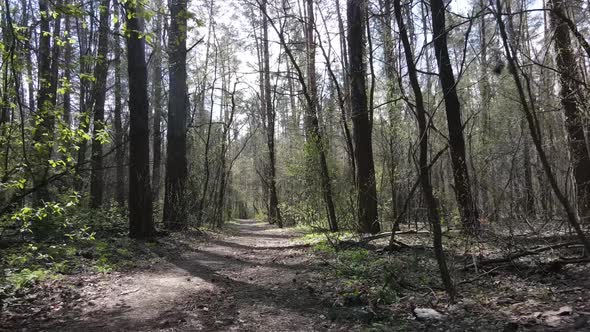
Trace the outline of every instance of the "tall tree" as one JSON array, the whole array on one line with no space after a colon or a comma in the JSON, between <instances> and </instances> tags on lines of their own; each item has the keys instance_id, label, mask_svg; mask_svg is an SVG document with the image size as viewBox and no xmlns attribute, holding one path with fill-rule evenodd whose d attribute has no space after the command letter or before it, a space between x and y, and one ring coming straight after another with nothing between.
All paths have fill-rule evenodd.
<instances>
[{"instance_id":1,"label":"tall tree","mask_svg":"<svg viewBox=\"0 0 590 332\"><path fill-rule=\"evenodd\" d=\"M407 29L403 19L402 9L400 0L393 0L395 15L405 55L411 87L414 94L417 120L419 129L419 180L425 199L428 211L428 218L433 230L433 235L434 249L442 280L445 287L452 300L455 295L455 289L447 266L446 259L442 242L442 234L438 204L433 192L433 187L431 181L431 174L428 156L429 142L428 144L429 125L424 100L417 73L417 69L414 60L413 50L409 39Z\"/></svg>"},{"instance_id":2,"label":"tall tree","mask_svg":"<svg viewBox=\"0 0 590 332\"><path fill-rule=\"evenodd\" d=\"M399 119L396 103L392 102L395 98L396 66L398 61L396 57L392 23L392 5L391 0L380 0L380 5L383 11L381 19L381 38L383 42L384 62L384 71L387 81L386 86L387 100L389 104L386 110L389 123L387 134L387 147L388 151L387 162L388 173L391 198L392 212L393 217L397 220L396 193L397 190L396 181L397 160L396 145L399 140L397 130Z\"/></svg>"},{"instance_id":3,"label":"tall tree","mask_svg":"<svg viewBox=\"0 0 590 332\"><path fill-rule=\"evenodd\" d=\"M275 124L276 112L273 106L270 72L270 58L269 47L268 24L268 20L266 16L262 14L262 26L263 34L262 39L263 73L263 85L264 91L263 95L264 99L263 103L263 107L266 118L266 125L267 143L269 159L268 170L269 212L269 222L273 223L277 223L279 227L282 227L282 220L279 207L277 190L276 185L276 164L275 141ZM262 11L266 13L267 0L262 0Z\"/></svg>"},{"instance_id":4,"label":"tall tree","mask_svg":"<svg viewBox=\"0 0 590 332\"><path fill-rule=\"evenodd\" d=\"M127 22L127 50L129 89L130 135L129 134L130 154L129 177L129 212L130 236L134 238L148 238L154 235L152 194L150 182L149 155L149 106L147 88L147 66L145 58L145 39L143 35L143 10L139 2L126 1L125 5Z\"/></svg>"},{"instance_id":5,"label":"tall tree","mask_svg":"<svg viewBox=\"0 0 590 332\"><path fill-rule=\"evenodd\" d=\"M338 24L339 38L340 43L341 59L341 63L343 80L343 84L345 92L344 95L346 108L345 108L349 119L352 107L350 97L350 79L348 73L349 65L348 60L349 62L347 47L347 36L341 11L340 0L334 0L335 4ZM356 176L354 156L351 160L352 165L352 169L355 173L353 177ZM350 153L354 153L351 150Z\"/></svg>"},{"instance_id":6,"label":"tall tree","mask_svg":"<svg viewBox=\"0 0 590 332\"><path fill-rule=\"evenodd\" d=\"M367 7L365 0L348 0L347 4L348 34L349 66L351 90L351 97L355 156L357 167L357 196L359 227L359 232L377 234L380 230L378 217L376 182L372 145L372 131L366 89L366 66L364 62L364 46L365 18Z\"/></svg>"},{"instance_id":7,"label":"tall tree","mask_svg":"<svg viewBox=\"0 0 590 332\"><path fill-rule=\"evenodd\" d=\"M63 98L63 119L64 123L67 127L69 129L71 125L71 116L72 112L71 99L71 91L72 69L71 65L67 63L64 69L64 78L65 82L69 85L65 90ZM73 48L71 43L67 42L65 46L64 59L72 59ZM69 36L71 33L71 19L70 15L66 15L64 24L66 36Z\"/></svg>"},{"instance_id":8,"label":"tall tree","mask_svg":"<svg viewBox=\"0 0 590 332\"><path fill-rule=\"evenodd\" d=\"M126 144L124 144L123 139L124 134L122 116L123 109L122 105L121 58L121 47L119 38L120 26L119 3L115 0L114 9L114 16L117 17L114 28L115 33L113 39L114 67L114 74L115 78L114 87L114 128L115 132L114 139L115 148L116 178L115 199L122 208L125 204L125 177L124 172L125 150Z\"/></svg>"},{"instance_id":9,"label":"tall tree","mask_svg":"<svg viewBox=\"0 0 590 332\"><path fill-rule=\"evenodd\" d=\"M76 27L78 35L79 45L79 66L80 76L78 100L79 108L78 123L78 130L86 134L89 130L90 122L89 106L91 98L89 99L91 78L91 63L90 59L92 54L92 32L95 19L88 22L85 17L76 17ZM86 163L88 146L86 138L82 137L79 147L77 158L76 175L77 175L76 184L76 190L82 191L84 183L83 172ZM93 12L94 0L89 3L91 7L90 12ZM81 9L86 10L85 5L81 5Z\"/></svg>"},{"instance_id":10,"label":"tall tree","mask_svg":"<svg viewBox=\"0 0 590 332\"><path fill-rule=\"evenodd\" d=\"M38 52L38 69L39 89L37 99L37 126L34 132L34 141L41 148L37 149L38 155L38 166L34 173L34 186L41 188L35 192L35 200L38 204L50 197L45 183L49 169L47 162L50 158L51 153L51 149L48 145L49 137L53 134L53 130L55 121L54 116L54 106L51 95L52 86L51 63L51 41L50 18L51 16L47 0L39 0L40 22L40 32Z\"/></svg>"},{"instance_id":11,"label":"tall tree","mask_svg":"<svg viewBox=\"0 0 590 332\"><path fill-rule=\"evenodd\" d=\"M158 202L160 195L161 172L162 138L161 122L162 114L163 99L162 78L162 35L162 3L158 0L154 35L155 33L154 52L153 58L154 58L152 75L153 97L154 102L153 109L153 137L152 146L153 154L152 183L154 197L154 201Z\"/></svg>"},{"instance_id":12,"label":"tall tree","mask_svg":"<svg viewBox=\"0 0 590 332\"><path fill-rule=\"evenodd\" d=\"M536 109L533 100L528 98L518 70L519 64L517 54L509 42L506 26L502 18L503 12L501 0L495 0L495 11L494 15L499 29L505 56L507 60L510 71L515 83L520 101L529 129L530 134L540 160L542 167L555 195L565 211L569 223L576 232L586 251L590 253L590 242L580 224L580 220L579 215L570 202L568 198L560 188L542 143L541 134L536 117Z\"/></svg>"},{"instance_id":13,"label":"tall tree","mask_svg":"<svg viewBox=\"0 0 590 332\"><path fill-rule=\"evenodd\" d=\"M94 92L93 128L92 151L91 161L92 167L90 186L90 206L96 208L102 205L104 189L103 154L103 148L104 138L103 133L105 126L105 110L106 88L108 68L108 55L109 33L110 22L109 18L110 8L110 0L102 0L99 7L100 15L99 31L98 50L94 74L95 79Z\"/></svg>"},{"instance_id":14,"label":"tall tree","mask_svg":"<svg viewBox=\"0 0 590 332\"><path fill-rule=\"evenodd\" d=\"M61 50L63 46L60 41L61 33L61 23L63 14L61 9L63 4L63 0L57 0L54 5L56 10L56 12L51 14L55 16L53 28L53 41L51 51L51 70L49 92L49 96L53 105L56 106L58 101L57 94L59 79L60 62L60 58ZM55 115L53 115L54 119L55 121Z\"/></svg>"},{"instance_id":15,"label":"tall tree","mask_svg":"<svg viewBox=\"0 0 590 332\"><path fill-rule=\"evenodd\" d=\"M305 118L305 126L307 141L316 147L319 159L320 174L321 180L321 187L326 205L329 226L331 231L338 231L338 226L332 194L332 186L330 178L326 156L325 142L322 138L318 119L319 103L317 88L317 84L315 60L316 47L315 40L315 20L313 0L307 0L308 19L306 32L307 54L307 83L304 88L308 105ZM299 73L302 84L306 82ZM293 57L291 55L291 59L294 65Z\"/></svg>"},{"instance_id":16,"label":"tall tree","mask_svg":"<svg viewBox=\"0 0 590 332\"><path fill-rule=\"evenodd\" d=\"M446 7L443 0L431 0L431 10L434 48L439 70L439 78L442 88L445 102L445 106L449 135L449 142L455 186L455 193L464 231L468 233L476 234L479 229L479 217L477 207L472 195L467 164L465 142L463 132L463 125L461 117L461 105L458 96L456 86L456 82L448 49L447 39L448 33L446 25Z\"/></svg>"},{"instance_id":17,"label":"tall tree","mask_svg":"<svg viewBox=\"0 0 590 332\"><path fill-rule=\"evenodd\" d=\"M484 153L487 154L491 143L490 137L491 135L491 118L489 109L491 96L491 91L488 66L489 60L487 25L486 16L481 14L479 25L479 49L480 53L479 58L479 73L480 77L478 82L478 86L480 97L479 108L483 118L481 141ZM489 172L484 172L480 174L479 183L480 190L479 195L481 199L481 208L484 214L488 211L490 205L488 192ZM478 0L477 10L484 12L488 5L488 0Z\"/></svg>"},{"instance_id":18,"label":"tall tree","mask_svg":"<svg viewBox=\"0 0 590 332\"><path fill-rule=\"evenodd\" d=\"M165 198L163 216L166 227L170 229L178 229L186 225L185 186L187 179L187 159L186 154L187 104L188 100L186 60L187 54L186 44L188 27L187 22L188 13L187 8L187 0L170 0L169 6L171 18L168 37L169 57L169 97L167 139L167 156L166 163Z\"/></svg>"},{"instance_id":19,"label":"tall tree","mask_svg":"<svg viewBox=\"0 0 590 332\"><path fill-rule=\"evenodd\" d=\"M587 224L590 219L590 155L587 148L584 130L584 115L577 100L580 87L578 81L578 66L572 46L569 28L567 24L561 17L567 17L567 3L562 0L549 0L550 16L551 25L555 31L554 39L555 55L560 78L560 99L565 117L565 125L568 137L569 149L574 178L576 182L576 190L578 209L582 223Z\"/></svg>"}]
</instances>

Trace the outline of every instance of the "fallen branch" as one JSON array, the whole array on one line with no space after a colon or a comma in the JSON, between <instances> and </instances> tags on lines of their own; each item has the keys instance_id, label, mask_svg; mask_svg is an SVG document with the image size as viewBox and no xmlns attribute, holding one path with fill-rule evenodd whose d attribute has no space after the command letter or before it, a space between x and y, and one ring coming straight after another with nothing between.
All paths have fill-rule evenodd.
<instances>
[{"instance_id":1,"label":"fallen branch","mask_svg":"<svg viewBox=\"0 0 590 332\"><path fill-rule=\"evenodd\" d=\"M567 265L573 264L577 264L590 263L590 257L582 257L580 258L566 258L562 259L554 260L545 264L546 265L552 270L554 271L558 271L562 268Z\"/></svg>"},{"instance_id":2,"label":"fallen branch","mask_svg":"<svg viewBox=\"0 0 590 332\"><path fill-rule=\"evenodd\" d=\"M471 283L489 274L500 268L500 265L489 270L474 277L470 279L459 282L458 285L462 285L464 284Z\"/></svg>"},{"instance_id":3,"label":"fallen branch","mask_svg":"<svg viewBox=\"0 0 590 332\"><path fill-rule=\"evenodd\" d=\"M386 232L375 235L366 237L365 237L361 239L361 242L365 242L365 243L384 238L390 237L392 234L392 232ZM411 230L407 231L399 231L395 232L395 235L419 234L430 234L430 231L422 231Z\"/></svg>"},{"instance_id":4,"label":"fallen branch","mask_svg":"<svg viewBox=\"0 0 590 332\"><path fill-rule=\"evenodd\" d=\"M579 245L579 242L569 242L558 244L546 246L534 249L530 249L516 253L514 253L504 257L495 258L491 259L483 260L477 263L478 266L490 265L495 264L506 263L511 262L517 259L528 256L537 255L543 252L560 248L572 246ZM475 264L469 264L463 269L466 270L475 267Z\"/></svg>"}]
</instances>

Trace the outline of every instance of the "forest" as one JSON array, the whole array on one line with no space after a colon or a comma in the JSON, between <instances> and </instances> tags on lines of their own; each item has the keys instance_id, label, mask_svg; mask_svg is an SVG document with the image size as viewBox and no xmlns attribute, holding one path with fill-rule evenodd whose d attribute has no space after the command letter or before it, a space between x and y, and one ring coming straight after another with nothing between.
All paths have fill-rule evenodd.
<instances>
[{"instance_id":1,"label":"forest","mask_svg":"<svg viewBox=\"0 0 590 332\"><path fill-rule=\"evenodd\" d=\"M590 331L590 15L589 0L3 0L0 11L0 331Z\"/></svg>"}]
</instances>

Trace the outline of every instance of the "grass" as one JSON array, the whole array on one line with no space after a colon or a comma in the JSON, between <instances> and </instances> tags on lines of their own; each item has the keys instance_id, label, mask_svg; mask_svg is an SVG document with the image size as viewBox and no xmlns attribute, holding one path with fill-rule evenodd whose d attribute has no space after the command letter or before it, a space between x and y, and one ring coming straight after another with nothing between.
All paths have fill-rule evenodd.
<instances>
[{"instance_id":1,"label":"grass","mask_svg":"<svg viewBox=\"0 0 590 332\"><path fill-rule=\"evenodd\" d=\"M331 243L336 243L340 241L349 240L354 238L355 234L351 232L347 231L334 233L326 232L319 232L315 229L310 226L301 225L294 227L295 231L303 235L296 240L302 244L315 246L319 246L320 252L322 248L325 250L330 250L325 246L331 246Z\"/></svg>"}]
</instances>

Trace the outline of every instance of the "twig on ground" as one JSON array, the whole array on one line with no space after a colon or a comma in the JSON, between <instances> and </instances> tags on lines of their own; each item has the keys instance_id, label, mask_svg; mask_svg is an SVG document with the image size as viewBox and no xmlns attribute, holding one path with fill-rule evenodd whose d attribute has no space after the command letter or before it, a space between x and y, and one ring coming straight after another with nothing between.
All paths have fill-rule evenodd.
<instances>
[{"instance_id":1,"label":"twig on ground","mask_svg":"<svg viewBox=\"0 0 590 332\"><path fill-rule=\"evenodd\" d=\"M491 269L472 278L467 280L464 280L458 283L458 285L462 285L464 284L471 283L489 274L500 268L502 266L498 266Z\"/></svg>"},{"instance_id":2,"label":"twig on ground","mask_svg":"<svg viewBox=\"0 0 590 332\"><path fill-rule=\"evenodd\" d=\"M503 263L507 263L520 258L533 255L537 255L543 252L560 248L567 247L580 244L577 241L575 242L569 242L558 244L550 245L538 248L532 249L528 249L520 252L514 253L504 257L494 258L485 260L481 260L478 264L479 267L486 265L489 265ZM476 266L473 263L466 266L463 270L467 270Z\"/></svg>"}]
</instances>

